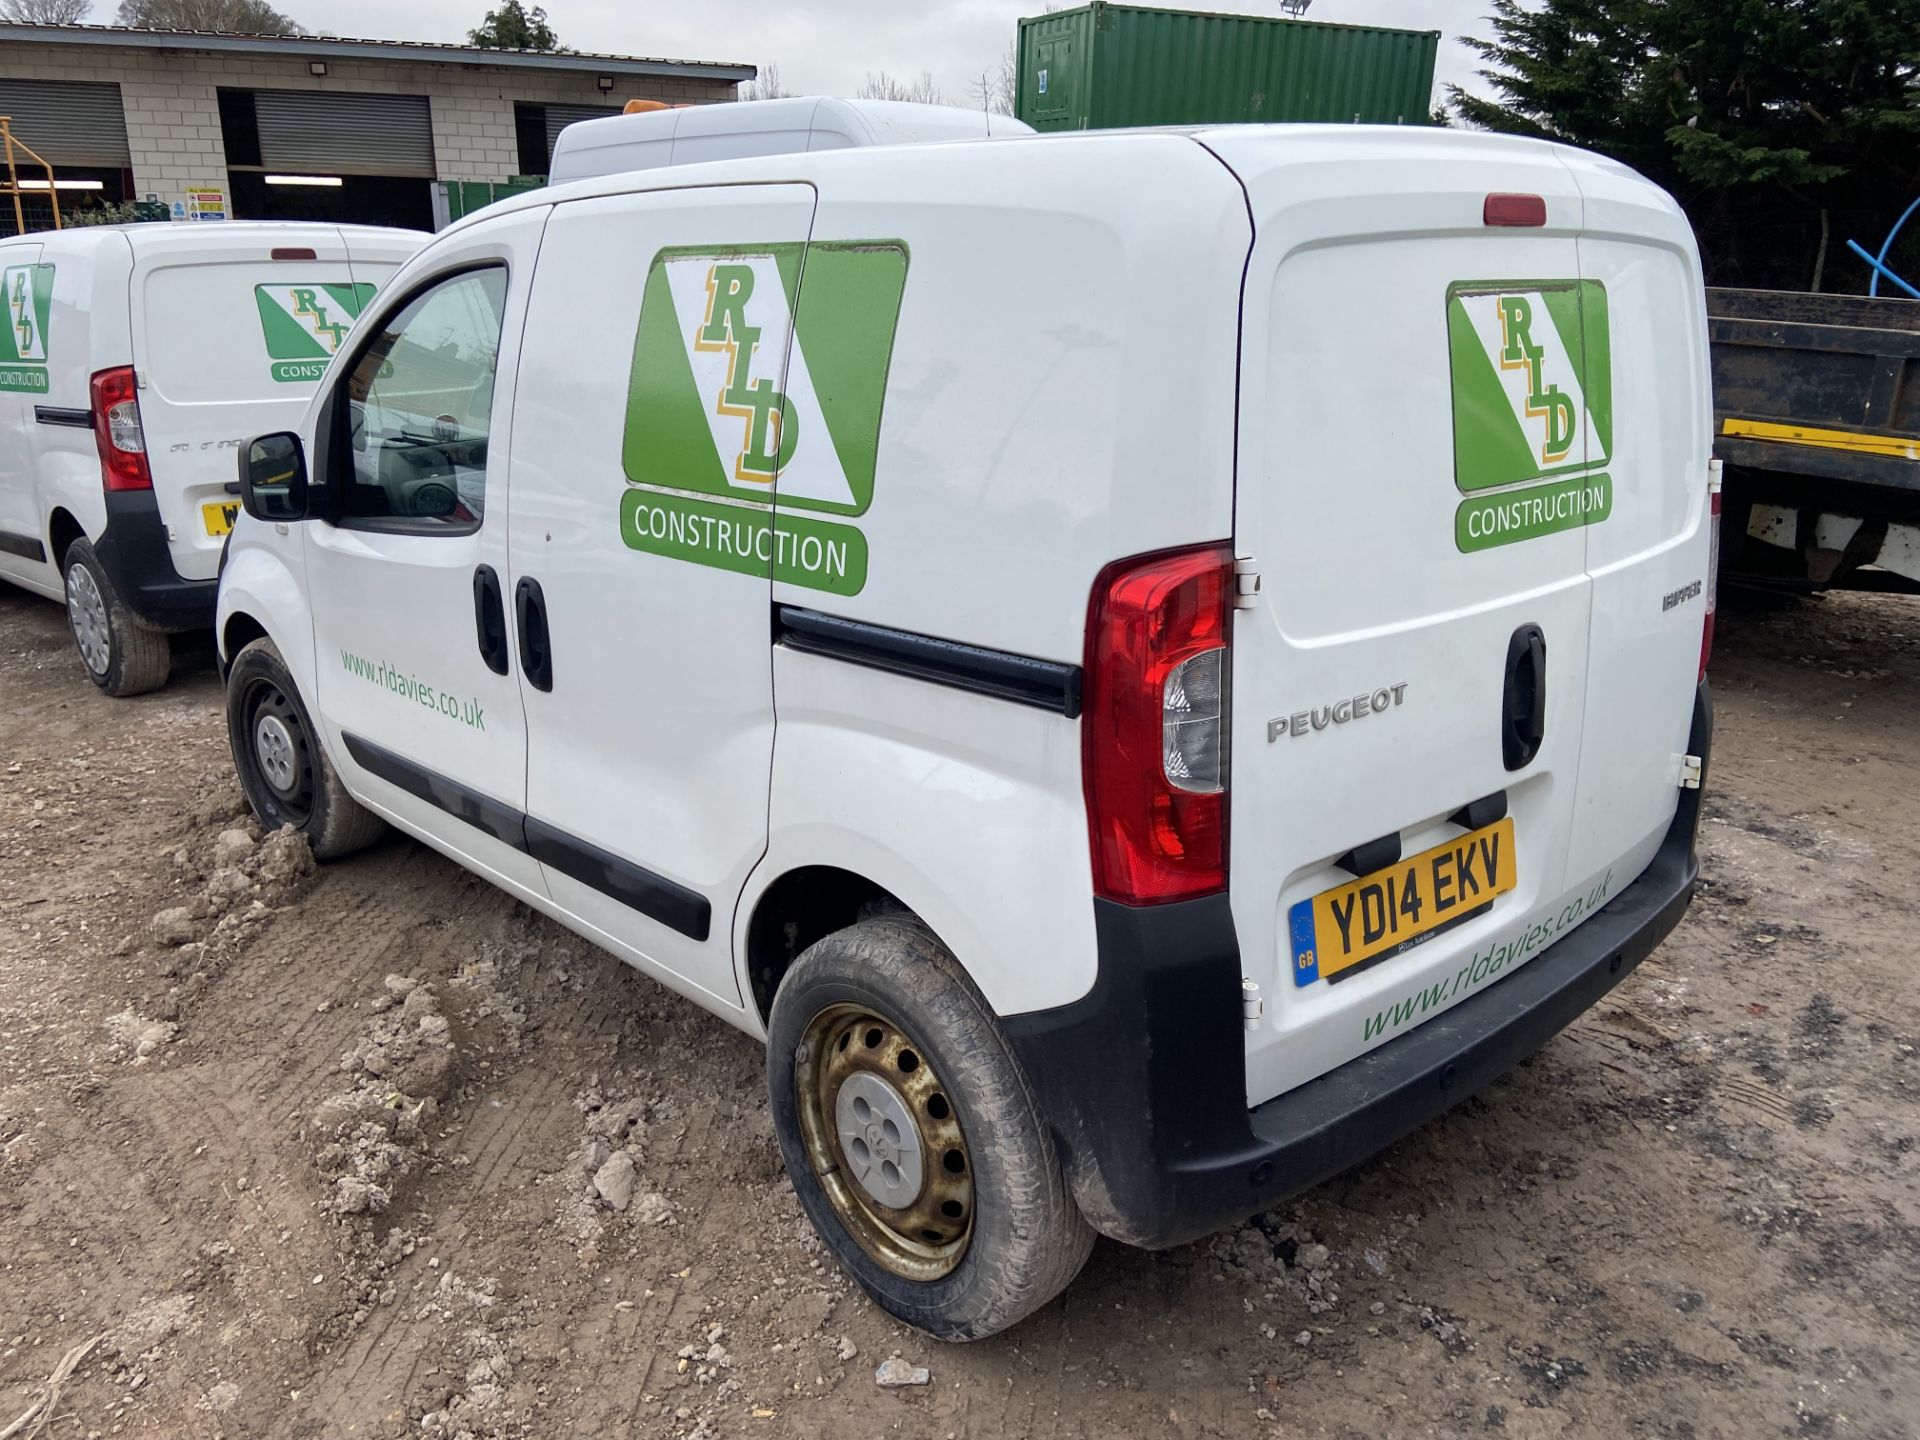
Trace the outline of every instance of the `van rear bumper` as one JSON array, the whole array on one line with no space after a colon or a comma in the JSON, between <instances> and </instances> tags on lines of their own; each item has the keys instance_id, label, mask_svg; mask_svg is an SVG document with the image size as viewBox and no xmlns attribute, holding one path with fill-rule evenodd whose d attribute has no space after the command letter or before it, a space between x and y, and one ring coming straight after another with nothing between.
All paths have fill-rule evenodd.
<instances>
[{"instance_id":1,"label":"van rear bumper","mask_svg":"<svg viewBox=\"0 0 1920 1440\"><path fill-rule=\"evenodd\" d=\"M1684 790L1671 827L1647 870L1596 914L1512 974L1366 1055L1253 1109L1246 1108L1240 960L1227 896L1141 909L1096 901L1101 970L1093 991L1075 1004L1002 1021L1055 1133L1077 1202L1091 1225L1113 1239L1153 1249L1185 1243L1253 1214L1361 1162L1495 1080L1552 1038L1629 974L1678 923L1693 896L1701 790ZM1696 696L1690 751L1706 761L1711 743L1711 701L1704 681Z\"/></svg>"},{"instance_id":2,"label":"van rear bumper","mask_svg":"<svg viewBox=\"0 0 1920 1440\"><path fill-rule=\"evenodd\" d=\"M145 623L157 629L172 632L212 628L217 600L217 580L197 581L183 579L173 567L167 530L152 491L106 491L107 526L94 543L95 553L124 604Z\"/></svg>"}]
</instances>

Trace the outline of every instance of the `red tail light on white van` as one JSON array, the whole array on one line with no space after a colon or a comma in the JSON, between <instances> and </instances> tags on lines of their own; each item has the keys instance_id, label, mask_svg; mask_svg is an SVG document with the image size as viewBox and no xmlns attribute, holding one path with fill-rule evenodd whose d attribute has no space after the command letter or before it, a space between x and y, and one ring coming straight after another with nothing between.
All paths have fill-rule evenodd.
<instances>
[{"instance_id":1,"label":"red tail light on white van","mask_svg":"<svg viewBox=\"0 0 1920 1440\"><path fill-rule=\"evenodd\" d=\"M131 366L123 366L96 372L90 380L93 423L104 487L111 492L153 488L138 405L136 373Z\"/></svg>"},{"instance_id":2,"label":"red tail light on white van","mask_svg":"<svg viewBox=\"0 0 1920 1440\"><path fill-rule=\"evenodd\" d=\"M1083 762L1096 895L1123 903L1154 904L1220 892L1227 880L1228 690L1233 556L1225 544L1139 557L1107 567L1095 583L1087 627Z\"/></svg>"}]
</instances>

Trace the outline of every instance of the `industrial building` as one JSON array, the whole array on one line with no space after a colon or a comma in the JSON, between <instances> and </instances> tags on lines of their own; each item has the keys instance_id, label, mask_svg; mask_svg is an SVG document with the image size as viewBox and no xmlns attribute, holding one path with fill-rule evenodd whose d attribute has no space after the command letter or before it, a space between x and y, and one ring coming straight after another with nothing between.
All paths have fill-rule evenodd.
<instances>
[{"instance_id":1,"label":"industrial building","mask_svg":"<svg viewBox=\"0 0 1920 1440\"><path fill-rule=\"evenodd\" d=\"M9 116L13 134L51 164L63 211L103 201L149 201L176 219L318 219L433 228L450 191L479 189L545 173L555 135L572 120L613 113L633 98L680 104L728 101L757 71L749 64L562 52L495 50L456 44L381 41L310 35L279 37L97 26L0 23L0 116ZM22 187L45 194L46 176L16 153ZM52 210L29 199L27 228L47 224ZM12 203L0 208L0 234L13 232Z\"/></svg>"}]
</instances>

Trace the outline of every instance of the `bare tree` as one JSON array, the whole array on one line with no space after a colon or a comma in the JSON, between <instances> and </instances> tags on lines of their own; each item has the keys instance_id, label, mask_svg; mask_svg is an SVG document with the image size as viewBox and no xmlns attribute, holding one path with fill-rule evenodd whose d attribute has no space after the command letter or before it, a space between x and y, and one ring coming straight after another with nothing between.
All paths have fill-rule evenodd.
<instances>
[{"instance_id":1,"label":"bare tree","mask_svg":"<svg viewBox=\"0 0 1920 1440\"><path fill-rule=\"evenodd\" d=\"M757 78L741 86L738 97L742 102L788 98L792 93L783 86L778 62L770 62L759 67Z\"/></svg>"},{"instance_id":2,"label":"bare tree","mask_svg":"<svg viewBox=\"0 0 1920 1440\"><path fill-rule=\"evenodd\" d=\"M204 31L266 35L300 35L301 27L263 0L121 0L116 23L127 27Z\"/></svg>"},{"instance_id":3,"label":"bare tree","mask_svg":"<svg viewBox=\"0 0 1920 1440\"><path fill-rule=\"evenodd\" d=\"M1018 71L1018 42L1010 40L1000 58L997 68L984 74L978 88L983 107L994 113L1012 115L1016 111Z\"/></svg>"},{"instance_id":4,"label":"bare tree","mask_svg":"<svg viewBox=\"0 0 1920 1440\"><path fill-rule=\"evenodd\" d=\"M900 81L884 71L870 72L856 93L857 98L935 104L944 104L945 100L929 71L923 71L919 79L909 82Z\"/></svg>"},{"instance_id":5,"label":"bare tree","mask_svg":"<svg viewBox=\"0 0 1920 1440\"><path fill-rule=\"evenodd\" d=\"M75 24L85 19L92 7L92 0L0 0L0 20L17 23L40 24Z\"/></svg>"}]
</instances>

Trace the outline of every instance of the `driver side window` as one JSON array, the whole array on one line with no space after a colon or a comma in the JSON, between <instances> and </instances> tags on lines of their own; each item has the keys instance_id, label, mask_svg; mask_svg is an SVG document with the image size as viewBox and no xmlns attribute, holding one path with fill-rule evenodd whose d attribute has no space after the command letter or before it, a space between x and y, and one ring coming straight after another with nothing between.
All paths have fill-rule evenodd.
<instances>
[{"instance_id":1,"label":"driver side window","mask_svg":"<svg viewBox=\"0 0 1920 1440\"><path fill-rule=\"evenodd\" d=\"M478 529L484 514L489 427L507 284L507 271L498 266L457 274L421 292L385 320L383 328L360 355L346 382L346 444L341 450L350 461L339 514L345 525L458 535Z\"/></svg>"}]
</instances>

